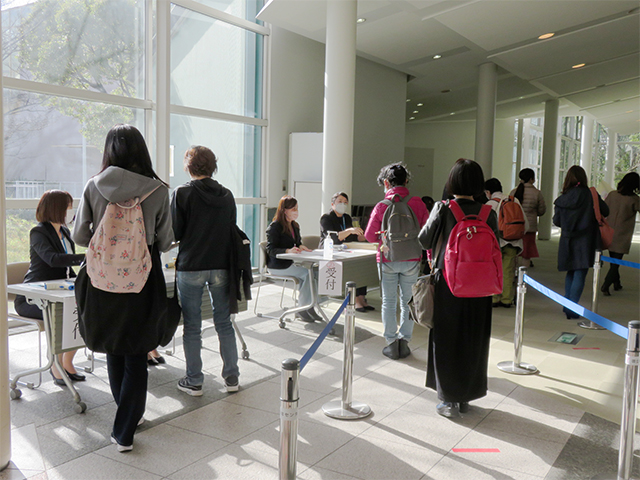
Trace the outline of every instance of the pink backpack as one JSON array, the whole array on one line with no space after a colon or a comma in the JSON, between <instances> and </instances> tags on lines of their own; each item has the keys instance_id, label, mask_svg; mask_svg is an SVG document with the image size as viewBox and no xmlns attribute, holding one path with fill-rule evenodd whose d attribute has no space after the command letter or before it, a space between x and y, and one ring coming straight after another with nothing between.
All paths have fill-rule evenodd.
<instances>
[{"instance_id":1,"label":"pink backpack","mask_svg":"<svg viewBox=\"0 0 640 480\"><path fill-rule=\"evenodd\" d=\"M451 200L449 206L457 222L450 234L445 251L444 264L444 277L454 297L483 297L501 293L503 288L502 257L500 248L494 232L487 223L492 206L484 204L477 215L465 215L456 201Z\"/></svg>"},{"instance_id":2,"label":"pink backpack","mask_svg":"<svg viewBox=\"0 0 640 480\"><path fill-rule=\"evenodd\" d=\"M152 265L151 257L147 244L143 213L141 204L157 187L142 197L135 197L121 204L109 202L103 216L97 227L88 247L86 254L87 272L94 287L101 290L113 293L139 293L147 282Z\"/></svg>"}]
</instances>

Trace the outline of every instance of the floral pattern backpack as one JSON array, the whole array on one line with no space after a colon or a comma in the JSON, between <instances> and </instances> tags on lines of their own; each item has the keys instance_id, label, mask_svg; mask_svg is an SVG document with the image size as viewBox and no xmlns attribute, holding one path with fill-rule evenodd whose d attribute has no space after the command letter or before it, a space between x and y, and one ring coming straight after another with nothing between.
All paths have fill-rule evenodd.
<instances>
[{"instance_id":1,"label":"floral pattern backpack","mask_svg":"<svg viewBox=\"0 0 640 480\"><path fill-rule=\"evenodd\" d=\"M152 264L151 257L147 244L143 212L140 204L158 188L158 186L142 197L135 197L122 203L109 202L103 216L97 227L88 247L86 254L87 272L94 288L113 293L139 293L146 283L149 276Z\"/></svg>"}]
</instances>

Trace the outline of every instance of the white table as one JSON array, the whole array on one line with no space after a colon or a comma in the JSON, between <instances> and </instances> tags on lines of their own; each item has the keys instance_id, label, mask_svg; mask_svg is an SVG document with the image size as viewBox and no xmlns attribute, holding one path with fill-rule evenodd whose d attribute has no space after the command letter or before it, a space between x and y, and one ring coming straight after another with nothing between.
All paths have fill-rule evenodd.
<instances>
[{"instance_id":1,"label":"white table","mask_svg":"<svg viewBox=\"0 0 640 480\"><path fill-rule=\"evenodd\" d=\"M343 263L343 284L350 280L361 286L373 287L379 283L376 259L376 252L368 249L335 250L331 260ZM317 288L313 271L320 261L325 260L323 256L323 250L319 249L309 252L277 254L277 259L292 260L295 264L306 268L309 273L312 302L308 305L300 306L285 310L278 319L280 328L285 328L284 319L286 315L306 310L313 307L328 324L329 320L318 302Z\"/></svg>"}]
</instances>

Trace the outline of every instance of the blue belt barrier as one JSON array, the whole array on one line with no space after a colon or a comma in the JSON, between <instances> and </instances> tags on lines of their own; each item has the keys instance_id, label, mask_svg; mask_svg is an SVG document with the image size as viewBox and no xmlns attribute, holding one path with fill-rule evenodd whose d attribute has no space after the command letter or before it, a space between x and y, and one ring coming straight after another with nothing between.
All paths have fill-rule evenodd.
<instances>
[{"instance_id":1,"label":"blue belt barrier","mask_svg":"<svg viewBox=\"0 0 640 480\"><path fill-rule=\"evenodd\" d=\"M600 257L602 261L606 261L610 263L616 264L633 268L640 269L640 264L638 263L613 258L605 256Z\"/></svg>"},{"instance_id":2,"label":"blue belt barrier","mask_svg":"<svg viewBox=\"0 0 640 480\"><path fill-rule=\"evenodd\" d=\"M349 294L347 294L346 298L330 322L326 326L311 346L304 355L300 361L300 372L301 372L318 348L333 327L344 310L349 300Z\"/></svg>"},{"instance_id":3,"label":"blue belt barrier","mask_svg":"<svg viewBox=\"0 0 640 480\"><path fill-rule=\"evenodd\" d=\"M523 278L525 283L527 283L540 292L551 299L569 309L591 321L605 328L615 334L626 339L628 338L628 328L622 326L598 314L591 311L551 290L525 274Z\"/></svg>"}]
</instances>

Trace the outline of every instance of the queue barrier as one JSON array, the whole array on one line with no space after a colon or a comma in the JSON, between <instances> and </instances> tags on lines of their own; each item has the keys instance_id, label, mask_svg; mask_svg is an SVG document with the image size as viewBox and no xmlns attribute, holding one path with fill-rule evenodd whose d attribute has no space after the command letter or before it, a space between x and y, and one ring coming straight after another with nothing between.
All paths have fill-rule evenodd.
<instances>
[{"instance_id":1,"label":"queue barrier","mask_svg":"<svg viewBox=\"0 0 640 480\"><path fill-rule=\"evenodd\" d=\"M330 333L341 314L346 311L343 343L344 349L342 395L341 401L329 402L323 406L324 413L328 416L339 419L356 419L363 418L371 414L371 410L368 405L352 401L353 357L353 352L355 337L355 282L348 282L346 286L347 294L345 299L340 307L311 346L300 360L290 358L283 361L281 371L280 420L279 480L295 480L297 467L298 406L299 396L299 375L326 337Z\"/></svg>"},{"instance_id":2,"label":"queue barrier","mask_svg":"<svg viewBox=\"0 0 640 480\"><path fill-rule=\"evenodd\" d=\"M636 423L636 415L640 374L640 321L631 321L626 328L558 294L527 275L525 267L519 267L518 272L517 298L514 340L514 361L506 361L498 363L498 368L505 373L527 375L540 373L536 366L521 362L524 312L524 301L527 288L527 284L552 300L582 316L601 327L627 340L627 347L625 359L625 370L620 440L618 464L617 480L629 480L633 465L634 440ZM596 265L600 265L600 252L596 254ZM594 293L594 303L597 307L597 298ZM594 285L597 285L595 278L594 273Z\"/></svg>"}]
</instances>

